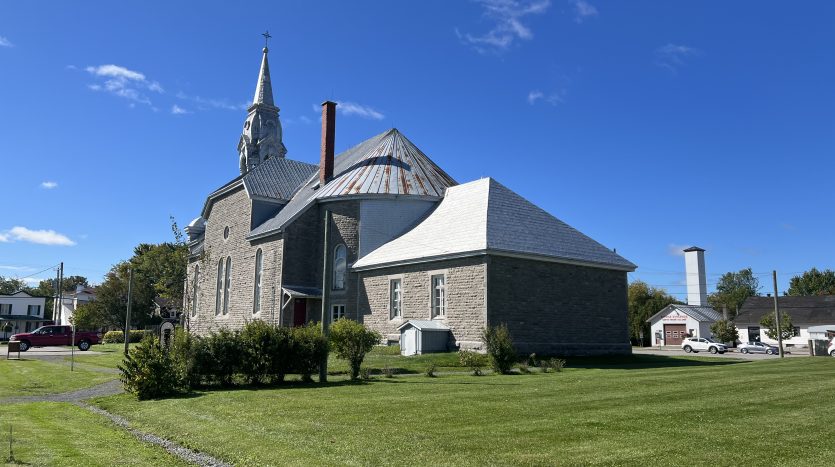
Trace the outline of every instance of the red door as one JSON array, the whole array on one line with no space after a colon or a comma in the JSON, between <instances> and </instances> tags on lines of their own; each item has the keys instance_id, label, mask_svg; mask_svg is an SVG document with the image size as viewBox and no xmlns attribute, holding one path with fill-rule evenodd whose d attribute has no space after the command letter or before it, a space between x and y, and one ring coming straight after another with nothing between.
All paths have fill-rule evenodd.
<instances>
[{"instance_id":1,"label":"red door","mask_svg":"<svg viewBox=\"0 0 835 467\"><path fill-rule=\"evenodd\" d=\"M306 323L307 314L306 311L306 299L302 298L298 298L294 300L293 327L302 326Z\"/></svg>"},{"instance_id":2,"label":"red door","mask_svg":"<svg viewBox=\"0 0 835 467\"><path fill-rule=\"evenodd\" d=\"M686 336L686 324L665 324L664 326L665 340L664 344L669 346L674 345L680 345Z\"/></svg>"}]
</instances>

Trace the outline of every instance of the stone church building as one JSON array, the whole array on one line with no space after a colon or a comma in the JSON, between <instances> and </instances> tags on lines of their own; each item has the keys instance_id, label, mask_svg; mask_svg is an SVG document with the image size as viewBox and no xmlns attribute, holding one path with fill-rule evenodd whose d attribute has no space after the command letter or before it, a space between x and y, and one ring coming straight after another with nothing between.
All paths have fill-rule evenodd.
<instances>
[{"instance_id":1,"label":"stone church building","mask_svg":"<svg viewBox=\"0 0 835 467\"><path fill-rule=\"evenodd\" d=\"M334 156L336 103L323 103L320 165L291 160L283 143L279 112L273 98L268 61L268 48L264 48L255 94L238 145L240 175L208 195L200 215L186 227L191 255L185 307L189 329L201 335L222 328L238 328L255 318L289 327L321 320L324 300L328 319L351 318L379 331L390 344L399 341L399 327L411 320L432 320L448 331L448 348L481 349L480 333L485 326L506 323L520 352L569 355L588 354L630 354L627 324L627 273L637 266L534 205L491 177L459 184L397 129L386 130Z\"/></svg>"}]
</instances>

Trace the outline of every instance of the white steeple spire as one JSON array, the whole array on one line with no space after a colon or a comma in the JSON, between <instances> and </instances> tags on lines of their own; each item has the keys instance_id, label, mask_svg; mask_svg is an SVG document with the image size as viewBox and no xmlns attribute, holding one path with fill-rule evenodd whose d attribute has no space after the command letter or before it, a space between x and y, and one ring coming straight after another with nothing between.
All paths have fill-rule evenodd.
<instances>
[{"instance_id":1,"label":"white steeple spire","mask_svg":"<svg viewBox=\"0 0 835 467\"><path fill-rule=\"evenodd\" d=\"M265 44L255 93L252 104L247 111L249 111L238 146L240 171L242 175L271 157L284 157L287 151L282 141L282 130L279 118L279 108L274 104L268 61L268 54L269 50L266 43L271 36L265 31Z\"/></svg>"}]
</instances>

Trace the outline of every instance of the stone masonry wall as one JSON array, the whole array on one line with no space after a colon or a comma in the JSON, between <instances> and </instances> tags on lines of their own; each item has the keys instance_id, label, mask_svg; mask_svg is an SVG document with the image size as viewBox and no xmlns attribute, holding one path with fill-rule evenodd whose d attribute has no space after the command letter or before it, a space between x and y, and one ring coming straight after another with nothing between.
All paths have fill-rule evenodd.
<instances>
[{"instance_id":1,"label":"stone masonry wall","mask_svg":"<svg viewBox=\"0 0 835 467\"><path fill-rule=\"evenodd\" d=\"M249 232L250 201L243 189L239 188L214 201L207 221L204 244L205 254L203 259L189 263L189 280L193 279L195 266L200 264L199 306L194 317L190 317L189 327L194 333L203 334L222 328L239 329L245 323L254 319L262 319L269 322L276 322L279 310L283 240L280 235L256 242L245 240ZM222 313L222 299L220 313L216 313L216 300L218 263L221 259L225 262L226 257L231 257L231 281L227 314ZM253 314L256 251L262 249L261 312ZM229 238L223 239L223 232L229 226Z\"/></svg>"},{"instance_id":2,"label":"stone masonry wall","mask_svg":"<svg viewBox=\"0 0 835 467\"><path fill-rule=\"evenodd\" d=\"M488 322L492 325L507 323L518 350L523 353L570 355L631 354L627 318L627 281L626 272L500 256L491 256L488 265Z\"/></svg>"},{"instance_id":3,"label":"stone masonry wall","mask_svg":"<svg viewBox=\"0 0 835 467\"><path fill-rule=\"evenodd\" d=\"M460 345L464 348L477 348L480 344L480 334L486 324L486 265L484 256L412 265L400 266L359 273L358 305L359 321L378 331L389 341L397 341L399 337L398 327L410 319L430 320L431 315L430 275L442 272L446 274L446 315L442 320L452 331L450 348ZM402 298L402 318L390 319L389 300L389 281L393 278L401 278Z\"/></svg>"}]
</instances>

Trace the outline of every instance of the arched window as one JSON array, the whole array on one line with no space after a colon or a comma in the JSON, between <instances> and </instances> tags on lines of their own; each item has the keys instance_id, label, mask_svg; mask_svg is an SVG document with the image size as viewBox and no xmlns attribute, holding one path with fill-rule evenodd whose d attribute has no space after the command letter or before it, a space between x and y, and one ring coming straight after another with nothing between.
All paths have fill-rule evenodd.
<instances>
[{"instance_id":1,"label":"arched window","mask_svg":"<svg viewBox=\"0 0 835 467\"><path fill-rule=\"evenodd\" d=\"M253 303L253 313L257 313L261 311L262 271L263 261L262 249L258 249L256 253L255 264L254 298Z\"/></svg>"},{"instance_id":2,"label":"arched window","mask_svg":"<svg viewBox=\"0 0 835 467\"><path fill-rule=\"evenodd\" d=\"M224 280L223 279L223 270L224 260L225 259L221 258L218 263L217 273L216 296L216 315L220 314L221 310L222 297Z\"/></svg>"},{"instance_id":3,"label":"arched window","mask_svg":"<svg viewBox=\"0 0 835 467\"><path fill-rule=\"evenodd\" d=\"M192 295L193 293L192 302L192 306L191 315L195 317L197 312L199 301L199 290L198 286L200 277L200 269L199 265L195 265L193 284L193 288Z\"/></svg>"},{"instance_id":4,"label":"arched window","mask_svg":"<svg viewBox=\"0 0 835 467\"><path fill-rule=\"evenodd\" d=\"M228 313L229 297L230 290L231 286L231 257L226 257L225 278L225 283L223 295L223 313L224 315Z\"/></svg>"},{"instance_id":5,"label":"arched window","mask_svg":"<svg viewBox=\"0 0 835 467\"><path fill-rule=\"evenodd\" d=\"M333 270L333 290L341 290L345 288L346 262L346 258L347 252L344 244L340 244L334 249Z\"/></svg>"}]
</instances>

